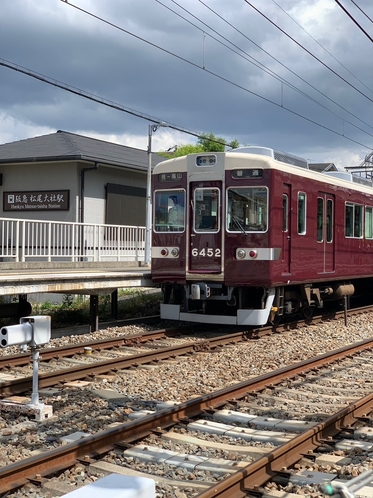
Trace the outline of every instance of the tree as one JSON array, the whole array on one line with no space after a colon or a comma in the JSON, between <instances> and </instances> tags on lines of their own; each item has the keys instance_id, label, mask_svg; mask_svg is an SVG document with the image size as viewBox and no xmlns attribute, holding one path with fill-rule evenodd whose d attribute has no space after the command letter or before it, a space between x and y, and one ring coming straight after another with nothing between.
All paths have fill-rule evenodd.
<instances>
[{"instance_id":1,"label":"tree","mask_svg":"<svg viewBox=\"0 0 373 498\"><path fill-rule=\"evenodd\" d=\"M208 152L224 152L226 146L233 148L239 147L239 143L238 140L234 140L233 142L229 143L223 138L219 137L215 137L215 135L210 132L210 134L202 134L198 140L198 144L201 144L203 148L203 151Z\"/></svg>"},{"instance_id":2,"label":"tree","mask_svg":"<svg viewBox=\"0 0 373 498\"><path fill-rule=\"evenodd\" d=\"M230 147L235 148L239 147L239 142L235 139L233 142L229 143L224 139L219 137L215 137L213 133L207 134L202 134L199 138L196 145L190 144L182 144L176 147L175 151L173 152L162 151L157 153L160 155L167 158L173 158L182 156L193 153L208 152L224 152L226 146Z\"/></svg>"}]
</instances>

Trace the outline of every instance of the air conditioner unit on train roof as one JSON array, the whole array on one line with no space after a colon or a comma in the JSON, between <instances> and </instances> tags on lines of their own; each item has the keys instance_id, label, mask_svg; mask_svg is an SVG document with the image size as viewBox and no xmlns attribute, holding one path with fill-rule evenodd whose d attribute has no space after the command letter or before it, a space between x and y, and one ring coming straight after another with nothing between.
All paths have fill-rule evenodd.
<instances>
[{"instance_id":1,"label":"air conditioner unit on train roof","mask_svg":"<svg viewBox=\"0 0 373 498\"><path fill-rule=\"evenodd\" d=\"M275 150L271 148L259 146L246 146L231 150L230 152L235 152L253 154L263 155L268 156L278 161L300 167L304 168L309 169L308 162L306 159L296 156L292 154L279 151Z\"/></svg>"}]
</instances>

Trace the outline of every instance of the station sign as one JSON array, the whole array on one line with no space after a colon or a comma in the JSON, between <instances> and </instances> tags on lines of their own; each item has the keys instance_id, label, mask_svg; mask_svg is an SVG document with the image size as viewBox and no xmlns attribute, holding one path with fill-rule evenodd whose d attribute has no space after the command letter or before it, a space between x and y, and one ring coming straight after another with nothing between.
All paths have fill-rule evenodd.
<instances>
[{"instance_id":1,"label":"station sign","mask_svg":"<svg viewBox=\"0 0 373 498\"><path fill-rule=\"evenodd\" d=\"M3 211L11 211L15 212L26 211L56 211L69 210L70 190L47 190L43 191L29 191L3 192Z\"/></svg>"}]
</instances>

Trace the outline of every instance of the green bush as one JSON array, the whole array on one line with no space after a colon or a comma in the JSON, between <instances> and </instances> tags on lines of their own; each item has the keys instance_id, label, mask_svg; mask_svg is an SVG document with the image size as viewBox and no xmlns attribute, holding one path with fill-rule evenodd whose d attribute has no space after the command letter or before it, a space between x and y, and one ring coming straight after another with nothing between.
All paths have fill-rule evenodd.
<instances>
[{"instance_id":1,"label":"green bush","mask_svg":"<svg viewBox=\"0 0 373 498\"><path fill-rule=\"evenodd\" d=\"M49 301L33 304L32 314L37 315L50 315L52 320L53 328L87 324L90 318L90 300L85 296L78 296L64 295L62 304L56 304ZM118 319L123 319L147 316L158 315L162 297L160 292L146 292L139 290L120 290L118 293ZM111 296L99 296L98 313L99 321L103 322L112 320L111 311Z\"/></svg>"}]
</instances>

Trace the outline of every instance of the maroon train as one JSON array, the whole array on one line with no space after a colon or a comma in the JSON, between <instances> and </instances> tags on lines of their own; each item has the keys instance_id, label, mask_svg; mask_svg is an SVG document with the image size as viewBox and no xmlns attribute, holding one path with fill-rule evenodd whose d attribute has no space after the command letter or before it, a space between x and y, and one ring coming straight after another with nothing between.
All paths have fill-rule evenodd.
<instances>
[{"instance_id":1,"label":"maroon train","mask_svg":"<svg viewBox=\"0 0 373 498\"><path fill-rule=\"evenodd\" d=\"M307 162L298 157L261 147L246 147L223 153L194 154L164 161L156 166L153 173L153 223L151 261L153 281L162 285L165 300L161 307L161 318L211 323L246 325L262 325L279 321L283 316L301 313L306 317L311 316L314 309L323 307L325 302L371 291L373 284L373 188L360 182L356 184L352 175L344 172L320 173L308 169Z\"/></svg>"}]
</instances>

